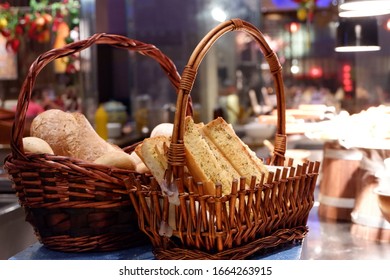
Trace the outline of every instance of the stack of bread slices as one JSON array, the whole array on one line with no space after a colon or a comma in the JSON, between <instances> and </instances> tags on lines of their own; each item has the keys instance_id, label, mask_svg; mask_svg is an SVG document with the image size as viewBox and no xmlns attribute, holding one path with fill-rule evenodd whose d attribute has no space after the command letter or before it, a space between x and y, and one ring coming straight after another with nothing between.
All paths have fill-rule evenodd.
<instances>
[{"instance_id":1,"label":"stack of bread slices","mask_svg":"<svg viewBox=\"0 0 390 280\"><path fill-rule=\"evenodd\" d=\"M248 185L251 180L252 176L256 176L256 183L263 179L266 182L268 175L268 170L264 163L236 134L231 125L226 122L223 118L217 118L206 124L200 123L194 123L192 117L188 116L185 120L185 128L184 139L186 162L186 169L196 182L202 182L206 194L215 195L215 184L222 184L222 194L229 194L231 190L233 180L245 177ZM170 144L170 140L171 130L169 132L147 138L136 148L135 152L152 174L161 186L164 182L165 172L168 166L167 155L167 151Z\"/></svg>"}]
</instances>

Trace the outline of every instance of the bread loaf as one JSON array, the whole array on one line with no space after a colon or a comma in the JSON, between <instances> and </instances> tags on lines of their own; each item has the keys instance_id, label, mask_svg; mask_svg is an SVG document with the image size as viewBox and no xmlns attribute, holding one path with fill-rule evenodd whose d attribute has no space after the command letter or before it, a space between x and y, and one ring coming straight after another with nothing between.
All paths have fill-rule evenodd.
<instances>
[{"instance_id":1,"label":"bread loaf","mask_svg":"<svg viewBox=\"0 0 390 280\"><path fill-rule=\"evenodd\" d=\"M120 148L107 142L99 136L84 115L78 112L72 113L64 112L57 109L52 109L44 112L35 117L31 124L30 132L31 136L37 137L43 139L50 145L53 150L54 154L76 158L92 162L109 153L120 151L124 153Z\"/></svg>"}]
</instances>

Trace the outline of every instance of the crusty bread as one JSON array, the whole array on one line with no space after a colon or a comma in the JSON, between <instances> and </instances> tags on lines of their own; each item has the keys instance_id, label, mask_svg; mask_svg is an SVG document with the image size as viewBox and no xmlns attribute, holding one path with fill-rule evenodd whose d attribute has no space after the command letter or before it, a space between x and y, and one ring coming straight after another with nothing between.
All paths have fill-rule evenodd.
<instances>
[{"instance_id":1,"label":"crusty bread","mask_svg":"<svg viewBox=\"0 0 390 280\"><path fill-rule=\"evenodd\" d=\"M70 113L55 109L45 111L36 117L35 117L31 124L30 131L30 135L44 140L50 145L53 150L54 154L59 155L72 157L93 162L98 158L110 152L121 151L120 148L107 142L98 135L84 115L80 113Z\"/></svg>"},{"instance_id":2,"label":"crusty bread","mask_svg":"<svg viewBox=\"0 0 390 280\"><path fill-rule=\"evenodd\" d=\"M223 155L215 144L207 138L204 136L202 128L204 127L204 123L198 123L194 125L198 128L199 131L206 141L209 147L213 153L217 160L221 168L222 169L227 171L230 180L239 179L241 175L235 170L233 166L228 159L224 156Z\"/></svg>"},{"instance_id":3,"label":"crusty bread","mask_svg":"<svg viewBox=\"0 0 390 280\"><path fill-rule=\"evenodd\" d=\"M142 162L137 164L136 165L135 170L136 172L141 174L150 173L150 171L148 167Z\"/></svg>"},{"instance_id":4,"label":"crusty bread","mask_svg":"<svg viewBox=\"0 0 390 280\"><path fill-rule=\"evenodd\" d=\"M39 154L54 154L53 150L52 149L48 143L42 139L35 137L25 137L22 139L23 143L23 147L26 152L29 152Z\"/></svg>"},{"instance_id":5,"label":"crusty bread","mask_svg":"<svg viewBox=\"0 0 390 280\"><path fill-rule=\"evenodd\" d=\"M71 150L73 146L79 146L82 144L75 140L71 141L71 140L76 138L74 134L75 133L73 128L77 127L77 123L74 117L70 114L66 114L60 110L52 109L54 110L48 110L40 114L34 118L31 124L30 129L30 134L31 136L40 138L44 140L51 146L53 150L56 155L69 155ZM63 144L70 142L72 144Z\"/></svg>"},{"instance_id":6,"label":"crusty bread","mask_svg":"<svg viewBox=\"0 0 390 280\"><path fill-rule=\"evenodd\" d=\"M187 166L190 173L197 182L202 182L205 187L205 192L208 194L215 194L215 183L221 183L223 193L229 193L231 187L233 174L229 174L228 170L224 169L207 142L202 136L197 125L195 125L193 119L190 117L186 117L185 122L185 129L184 140Z\"/></svg>"},{"instance_id":7,"label":"crusty bread","mask_svg":"<svg viewBox=\"0 0 390 280\"><path fill-rule=\"evenodd\" d=\"M168 167L166 152L168 146L169 147L170 142L170 138L166 136L160 135L161 136L152 137L144 139L140 144L136 147L135 152L144 163L151 172L153 176L160 185L163 185L165 172Z\"/></svg>"},{"instance_id":8,"label":"crusty bread","mask_svg":"<svg viewBox=\"0 0 390 280\"><path fill-rule=\"evenodd\" d=\"M246 177L248 186L253 175L257 177L257 182L268 177L268 170L261 160L255 154L236 134L232 127L221 118L218 118L206 124L200 123L195 124L192 117L186 116L184 124L184 141L187 172L193 177L196 182L202 182L204 186L204 192L213 196L216 192L215 184L222 184L222 194L229 194L232 186L233 180L242 177ZM147 138L134 150L149 169L152 174L161 185L164 181L165 172L168 167L167 162L166 148L170 142L168 136L158 136Z\"/></svg>"},{"instance_id":9,"label":"crusty bread","mask_svg":"<svg viewBox=\"0 0 390 280\"><path fill-rule=\"evenodd\" d=\"M119 151L124 153L119 147L112 144L106 141L98 135L94 129L91 124L83 114L78 112L69 113L75 118L78 125L78 130L79 138L82 143L81 147L74 147L72 150L72 156L82 159L86 160L93 161L102 156L108 153ZM121 156L125 158L125 155Z\"/></svg>"},{"instance_id":10,"label":"crusty bread","mask_svg":"<svg viewBox=\"0 0 390 280\"><path fill-rule=\"evenodd\" d=\"M259 159L253 151L238 137L233 129L224 119L219 117L215 119L203 126L201 128L203 134L208 141L216 146L223 157L227 159L238 173L249 181L253 175L255 175L258 183L263 176L268 177L268 170L261 159Z\"/></svg>"},{"instance_id":11,"label":"crusty bread","mask_svg":"<svg viewBox=\"0 0 390 280\"><path fill-rule=\"evenodd\" d=\"M94 163L97 164L106 165L111 167L115 167L123 169L135 170L136 169L136 165L133 160L131 156L123 151L118 150L116 151L112 151L105 154L95 160Z\"/></svg>"},{"instance_id":12,"label":"crusty bread","mask_svg":"<svg viewBox=\"0 0 390 280\"><path fill-rule=\"evenodd\" d=\"M131 152L130 156L133 161L135 165L135 171L140 174L149 173L150 171L145 164L137 154L134 150L133 152Z\"/></svg>"}]
</instances>

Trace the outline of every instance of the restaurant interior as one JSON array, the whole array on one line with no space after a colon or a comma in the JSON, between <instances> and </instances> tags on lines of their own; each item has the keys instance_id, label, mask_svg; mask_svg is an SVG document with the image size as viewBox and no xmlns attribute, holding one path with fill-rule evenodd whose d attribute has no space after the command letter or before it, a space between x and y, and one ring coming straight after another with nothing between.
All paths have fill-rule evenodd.
<instances>
[{"instance_id":1,"label":"restaurant interior","mask_svg":"<svg viewBox=\"0 0 390 280\"><path fill-rule=\"evenodd\" d=\"M345 0L167 0L163 1L153 0L79 0L45 1L15 0L0 2L0 259L29 258L23 250L39 242L20 205L8 173L2 165L13 149L15 119L20 118L18 106L26 78L30 73L31 65L43 54L51 55L50 51L84 40L98 34L120 35L155 46L173 62L178 74L182 74L196 46L210 30L225 21L236 18L249 22L258 28L280 62L284 85L286 157L293 158L295 162L318 161L321 167L314 193L314 203L307 221L309 232L301 244L298 258L306 260L333 259L390 259L390 224L383 215L377 191L378 186L390 196L389 142L390 138L390 1L355 1L367 2L362 10L342 10L342 5L353 1ZM105 140L123 149L148 137L156 126L162 123L174 123L176 110L177 91L158 64L142 52L127 51L108 44L100 43L40 66L30 98L30 103L38 103L44 110L55 109L83 113L96 130L99 122L98 110L102 105L108 117L105 126ZM261 158L267 161L272 155L277 127L278 102L272 70L260 48L249 34L239 30L220 37L203 59L191 92L194 121L206 123L220 116L231 124L240 139ZM29 136L30 123L37 114L32 113L22 120L22 135ZM372 2L380 2L379 13Z\"/></svg>"}]
</instances>

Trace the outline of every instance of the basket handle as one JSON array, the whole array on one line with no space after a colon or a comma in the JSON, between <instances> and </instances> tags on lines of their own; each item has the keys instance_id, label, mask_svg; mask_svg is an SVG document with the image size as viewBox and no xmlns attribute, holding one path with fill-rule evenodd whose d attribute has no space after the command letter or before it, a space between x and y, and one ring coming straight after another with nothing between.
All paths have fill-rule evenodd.
<instances>
[{"instance_id":1,"label":"basket handle","mask_svg":"<svg viewBox=\"0 0 390 280\"><path fill-rule=\"evenodd\" d=\"M285 116L285 105L284 86L282 76L282 67L274 51L270 48L263 35L255 26L241 19L233 19L220 24L207 33L194 50L188 62L183 71L178 93L176 106L177 110L175 115L174 124L170 148L168 152L168 160L169 166L166 175L167 182L171 182L173 178L183 178L185 158L183 139L184 131L184 122L189 98L197 73L198 68L202 60L213 45L221 36L231 31L239 30L248 33L256 41L268 63L273 77L275 90L277 97L277 127L273 155L271 159L271 164L281 166L284 164L284 157L286 149Z\"/></svg>"},{"instance_id":2,"label":"basket handle","mask_svg":"<svg viewBox=\"0 0 390 280\"><path fill-rule=\"evenodd\" d=\"M97 33L86 39L71 43L61 48L50 50L42 54L32 63L19 93L15 116L15 120L12 127L11 138L11 148L14 157L20 157L25 158L22 142L27 110L31 97L33 87L37 76L46 65L56 59L74 54L90 47L95 44L107 44L119 48L137 52L143 55L151 57L158 62L165 73L176 90L180 87L180 76L174 63L163 53L155 46L119 35L102 33ZM187 112L192 115L192 103Z\"/></svg>"}]
</instances>

